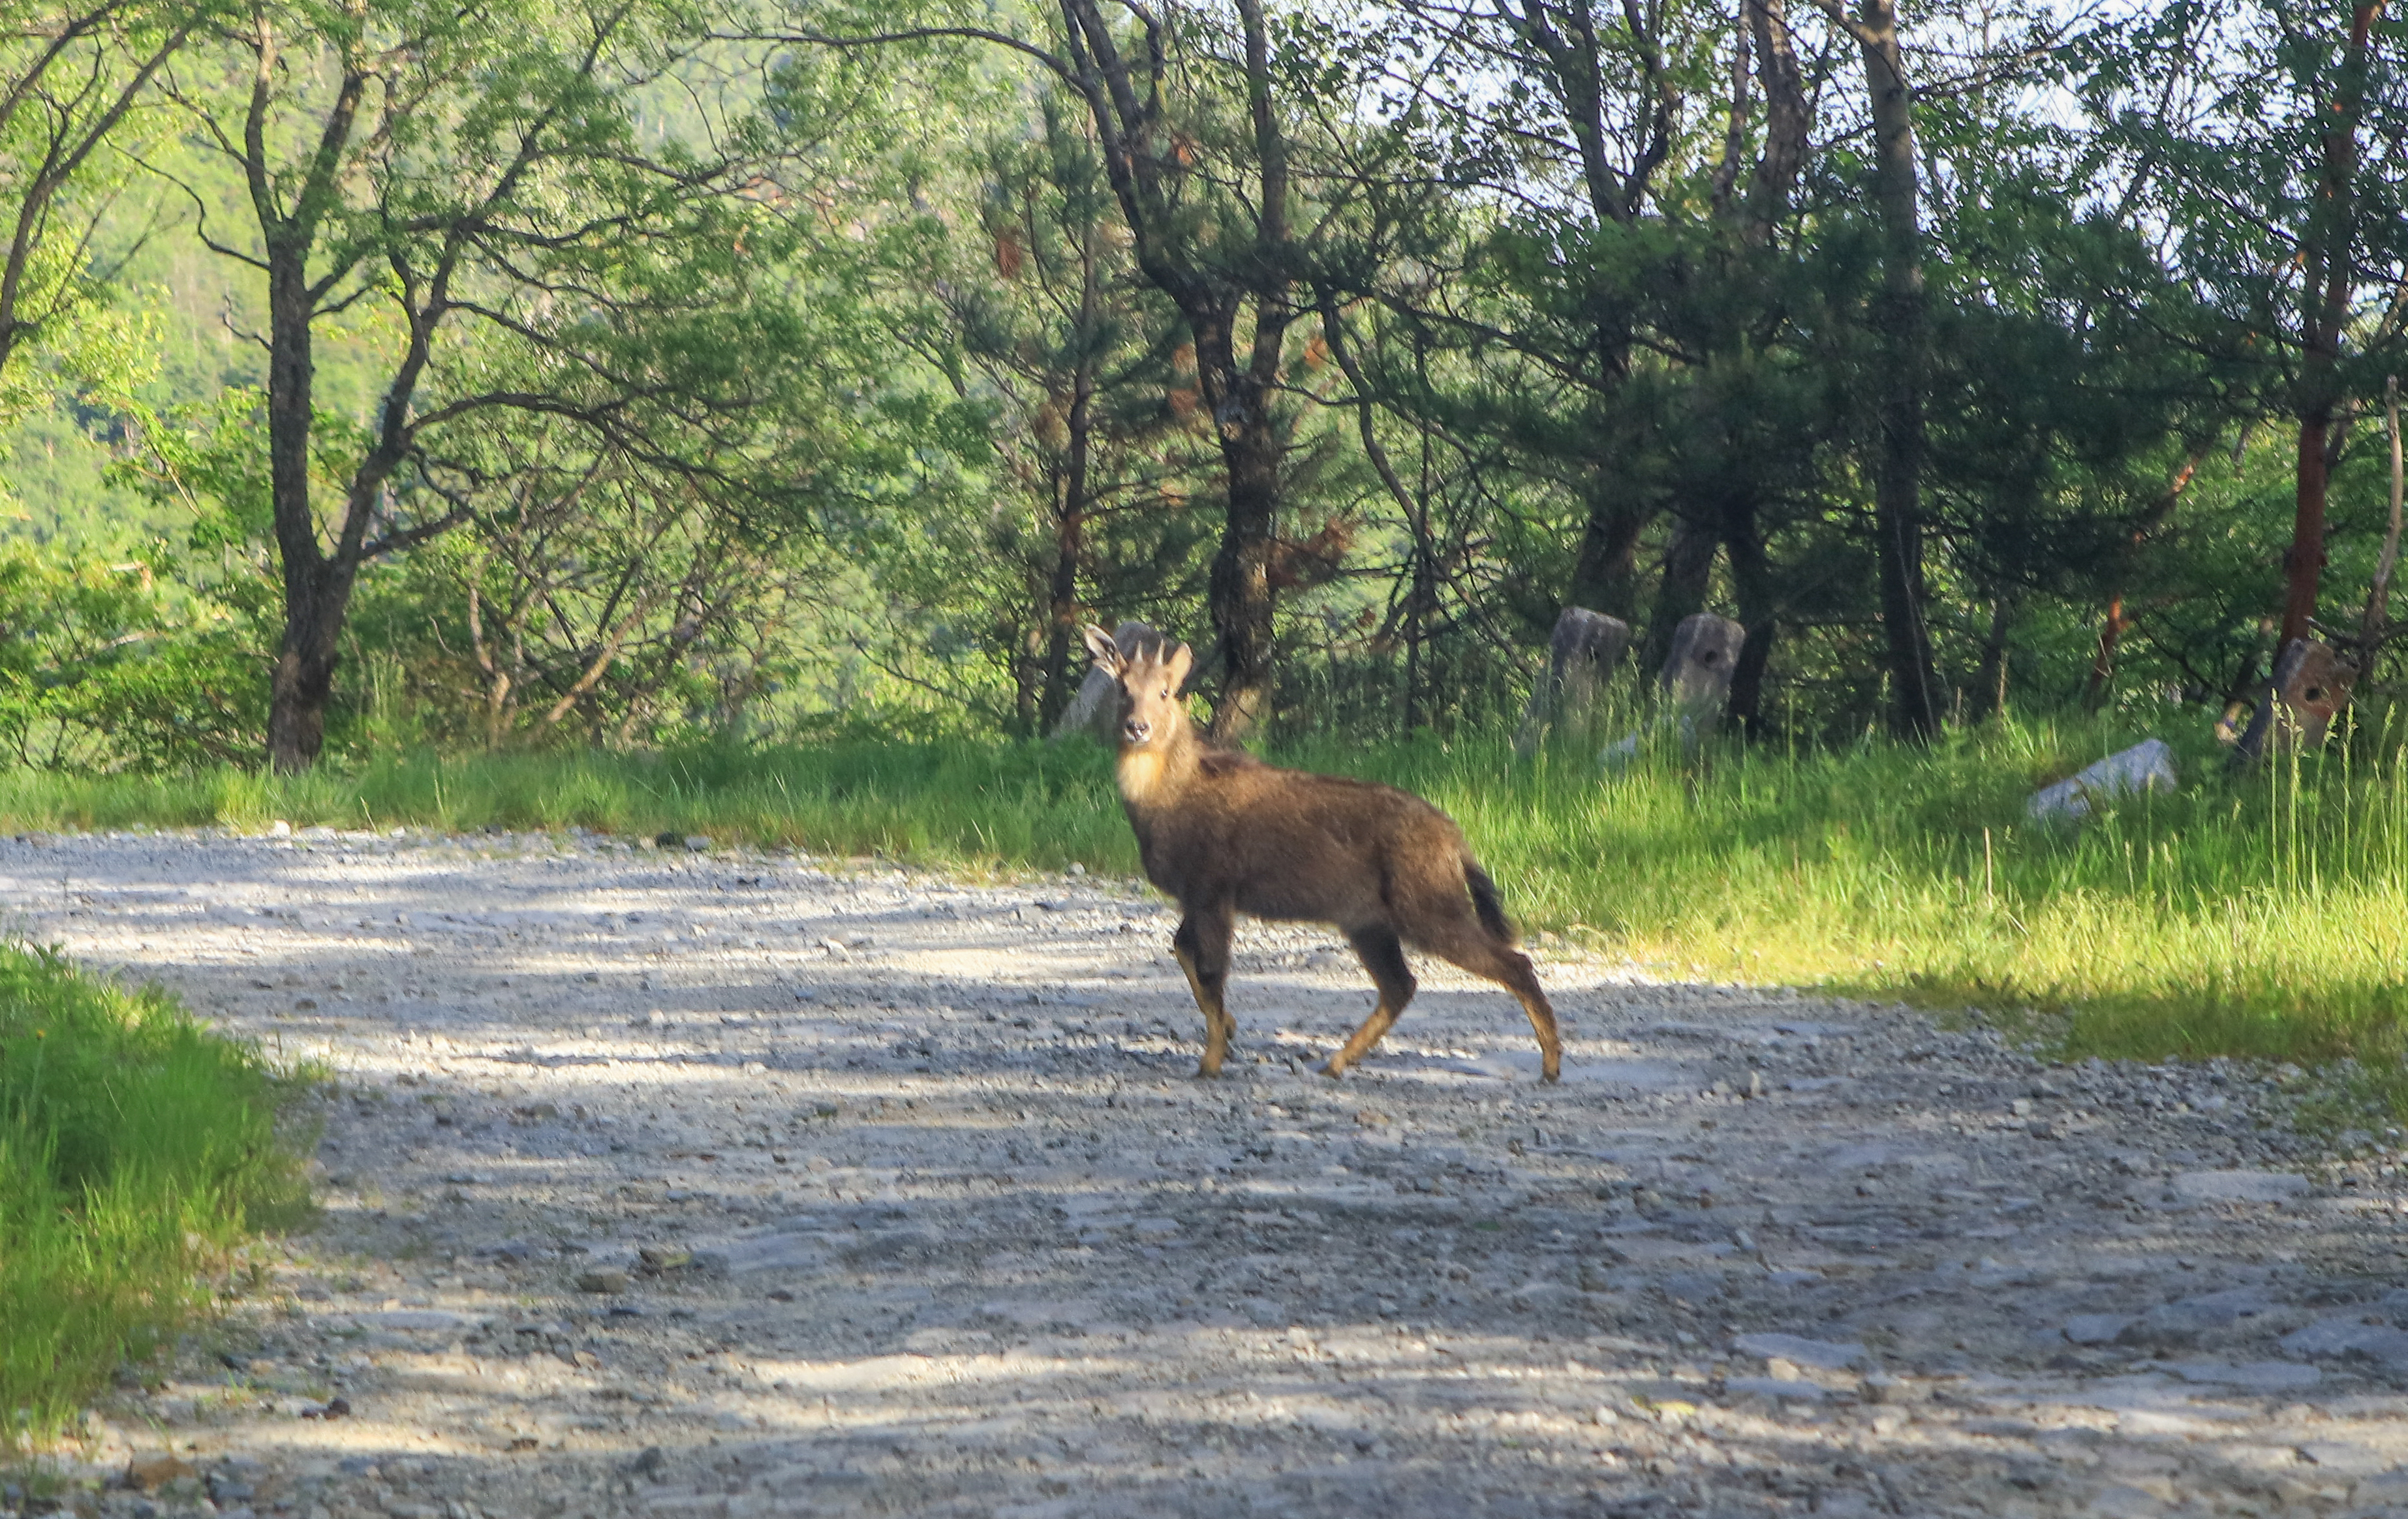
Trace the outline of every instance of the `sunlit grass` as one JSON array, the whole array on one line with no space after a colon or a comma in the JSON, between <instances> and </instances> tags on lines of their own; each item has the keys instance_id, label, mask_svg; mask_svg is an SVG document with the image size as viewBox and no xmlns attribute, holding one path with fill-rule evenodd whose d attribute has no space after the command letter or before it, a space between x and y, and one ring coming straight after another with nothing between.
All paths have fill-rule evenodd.
<instances>
[{"instance_id":1,"label":"sunlit grass","mask_svg":"<svg viewBox=\"0 0 2408 1519\"><path fill-rule=\"evenodd\" d=\"M2071 1053L2148 1056L2229 1054L2397 1062L2408 1040L2408 796L2400 748L2370 741L2230 778L2204 735L2182 752L2183 787L2133 799L2079 826L2033 826L2022 810L2028 793L2142 736L2088 722L1998 724L1918 750L1872 741L1839 752L1720 747L1695 763L1664 747L1611 778L1584 752L1515 761L1504 741L1321 744L1279 758L1388 781L1420 791L1455 815L1525 924L1573 933L1682 973L2042 1014ZM852 740L801 748L639 756L582 752L442 758L422 754L290 780L230 771L164 781L0 777L0 826L194 824L594 828L640 836L667 831L960 866L1136 871L1135 850L1111 792L1108 757L1090 745Z\"/></svg>"},{"instance_id":2,"label":"sunlit grass","mask_svg":"<svg viewBox=\"0 0 2408 1519\"><path fill-rule=\"evenodd\" d=\"M22 771L0 775L0 829L222 826L256 830L280 819L297 826L563 829L579 826L633 837L672 831L838 853L990 866L1088 867L1134 872L1136 853L1111 792L1109 758L1091 746L846 741L783 750L702 750L657 756L583 752L451 757L423 752L347 769L330 766L295 778L233 769L162 778L79 778Z\"/></svg>"},{"instance_id":3,"label":"sunlit grass","mask_svg":"<svg viewBox=\"0 0 2408 1519\"><path fill-rule=\"evenodd\" d=\"M131 993L81 976L51 953L0 945L0 1453L43 1439L74 1415L122 1363L145 1357L208 1304L204 1276L252 1230L295 1219L306 1201L297 1152L276 1135L280 1080L252 1051L206 1032L163 993Z\"/></svg>"}]
</instances>

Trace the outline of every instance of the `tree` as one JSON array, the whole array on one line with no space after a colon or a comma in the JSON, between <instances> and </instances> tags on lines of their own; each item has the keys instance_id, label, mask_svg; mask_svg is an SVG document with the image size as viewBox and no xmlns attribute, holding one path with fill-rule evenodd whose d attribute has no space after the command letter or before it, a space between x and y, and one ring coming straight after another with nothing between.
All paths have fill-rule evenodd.
<instances>
[{"instance_id":1,"label":"tree","mask_svg":"<svg viewBox=\"0 0 2408 1519\"><path fill-rule=\"evenodd\" d=\"M405 675L439 707L473 708L479 738L489 749L574 734L621 745L684 725L725 735L742 728L748 709L787 670L786 639L821 580L781 533L762 531L681 470L653 468L595 441L573 423L494 412L478 424L477 510L445 552L423 556L419 579L394 608L440 630L429 640L388 627L386 647L425 646Z\"/></svg>"},{"instance_id":2,"label":"tree","mask_svg":"<svg viewBox=\"0 0 2408 1519\"><path fill-rule=\"evenodd\" d=\"M1474 281L1511 305L1451 310L1446 295L1388 291L1400 308L1462 340L1499 342L1525 359L1532 372L1503 384L1485 375L1455 420L1513 433L1531 452L1560 458L1583 508L1566 599L1629 621L1638 614L1638 546L1664 502L1630 463L1644 426L1623 409L1641 319L1634 306L1632 266L1648 259L1666 208L1660 181L1685 153L1682 129L1689 88L1704 72L1713 22L1698 6L1625 6L1611 13L1586 0L1511 0L1493 6L1440 0L1404 0L1401 24L1385 34L1397 55L1387 104L1398 125L1426 143L1426 157L1455 183L1488 186L1507 209L1471 258Z\"/></svg>"},{"instance_id":3,"label":"tree","mask_svg":"<svg viewBox=\"0 0 2408 1519\"><path fill-rule=\"evenodd\" d=\"M1196 376L1177 363L1179 321L1134 268L1125 228L1082 105L1050 87L1034 102L1033 122L983 146L975 196L978 241L948 251L954 266L934 280L937 312L916 302L898 306L907 340L940 332L959 349L930 357L972 378L965 392L993 408L993 461L1013 489L996 506L978 548L1005 572L994 617L1013 688L1012 725L1023 734L1051 731L1080 682L1079 627L1135 616L1155 621L1198 588L1189 567L1199 533L1186 482L1205 471L1209 430L1197 405Z\"/></svg>"},{"instance_id":4,"label":"tree","mask_svg":"<svg viewBox=\"0 0 2408 1519\"><path fill-rule=\"evenodd\" d=\"M1272 25L1260 0L1234 0L1234 31L1200 12L1161 12L1124 0L1109 15L1101 0L1057 0L1060 32L1046 42L988 28L936 25L844 35L815 29L739 36L853 49L951 37L996 43L1039 64L1072 91L1088 112L1140 272L1174 305L1188 331L1200 397L1221 453L1225 522L1206 591L1220 688L1211 732L1223 741L1244 738L1267 716L1272 690L1277 534L1294 409L1281 395L1289 331L1312 308L1299 282L1302 257L1315 229L1299 230L1291 134L1275 65Z\"/></svg>"},{"instance_id":5,"label":"tree","mask_svg":"<svg viewBox=\"0 0 2408 1519\"><path fill-rule=\"evenodd\" d=\"M2292 541L2286 557L2286 591L2277 648L2311 635L2321 572L2326 562L2325 523L2329 471L2328 456L2336 405L2342 398L2336 370L2358 275L2358 219L2362 215L2358 141L2365 105L2372 23L2384 7L2379 0L2360 0L2352 8L2347 38L2329 80L2311 82L2310 92L2321 127L2316 185L2300 239L2302 269L2301 360L2295 408L2298 428L2296 508ZM2286 11L2282 13L2288 48L2304 52L2315 42Z\"/></svg>"},{"instance_id":6,"label":"tree","mask_svg":"<svg viewBox=\"0 0 2408 1519\"><path fill-rule=\"evenodd\" d=\"M1938 732L1942 711L1925 608L1924 534L1920 496L1926 441L1924 408L1928 364L1926 299L1913 101L1894 0L1861 0L1859 14L1851 17L1839 0L1818 0L1826 14L1854 38L1861 50L1873 136L1873 197L1882 235L1882 295L1875 321L1883 349L1879 451L1875 469L1875 528L1882 616L1891 680L1894 733L1927 739Z\"/></svg>"},{"instance_id":7,"label":"tree","mask_svg":"<svg viewBox=\"0 0 2408 1519\"><path fill-rule=\"evenodd\" d=\"M264 287L267 487L283 590L283 633L273 668L267 754L279 770L305 768L318 757L349 605L363 565L450 531L473 509L432 480L447 426L496 409L567 417L631 456L733 484L744 472L745 430L777 385L770 373L797 344L775 290L747 281L752 265L774 265L789 235L778 220L740 197L759 182L762 127L722 101L710 151L652 142L637 126L639 105L705 46L677 9L423 6L415 0L261 0L214 34L205 57L170 71L168 87L202 150L238 177L249 231L237 235L210 222L208 194L188 184L207 245L251 271ZM350 319L387 353L376 413L354 431L313 401L313 350L321 327ZM322 472L338 503L322 514L312 495Z\"/></svg>"},{"instance_id":8,"label":"tree","mask_svg":"<svg viewBox=\"0 0 2408 1519\"><path fill-rule=\"evenodd\" d=\"M2408 201L2403 201L2400 142L2408 109L2394 55L2401 32L2378 0L2305 9L2248 0L2185 0L2100 34L2081 79L2103 145L2145 168L2134 204L2167 228L2168 256L2201 301L2224 320L2223 350L2256 371L2257 408L2286 419L2293 440L2291 531L2284 556L2277 648L2319 632L2318 593L2333 537L2328 498L2357 419L2376 409L2385 380L2408 345L2408 306L2397 298L2408 276ZM2382 145L2380 166L2362 162L2363 141Z\"/></svg>"},{"instance_id":9,"label":"tree","mask_svg":"<svg viewBox=\"0 0 2408 1519\"><path fill-rule=\"evenodd\" d=\"M57 325L92 294L86 268L93 216L70 209L70 191L93 176L93 158L143 100L158 72L211 16L208 4L141 0L86 0L22 13L0 36L0 376L22 347Z\"/></svg>"},{"instance_id":10,"label":"tree","mask_svg":"<svg viewBox=\"0 0 2408 1519\"><path fill-rule=\"evenodd\" d=\"M1726 555L1751 636L1734 688L1734 712L1753 724L1780 607L1768 513L1804 497L1832 424L1793 322L1819 297L1804 286L1798 192L1814 125L1813 101L1783 0L1743 0L1736 29L1718 8L1694 6L1600 8L1582 0L1530 0L1492 7L1414 0L1410 10L1431 26L1407 35L1391 108L1453 174L1484 185L1509 208L1467 251L1455 305L1389 285L1390 298L1427 331L1448 331L1460 348L1508 348L1526 360L1526 377L1505 382L1476 370L1464 395L1440 403L1455 427L1503 431L1563 469L1583 505L1563 599L1638 622L1642 608L1640 550L1654 523L1670 520L1641 660L1660 661L1681 617L1704 606L1718 552ZM1699 131L1698 95L1716 72L1729 80L1719 135Z\"/></svg>"}]
</instances>

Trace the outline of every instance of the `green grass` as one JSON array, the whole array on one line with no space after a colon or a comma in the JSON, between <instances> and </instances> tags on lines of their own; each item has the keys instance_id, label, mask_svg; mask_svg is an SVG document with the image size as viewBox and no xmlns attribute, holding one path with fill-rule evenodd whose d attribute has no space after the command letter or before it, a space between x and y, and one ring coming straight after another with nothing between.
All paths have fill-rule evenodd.
<instances>
[{"instance_id":1,"label":"green grass","mask_svg":"<svg viewBox=\"0 0 2408 1519\"><path fill-rule=\"evenodd\" d=\"M123 1363L144 1358L208 1305L206 1277L255 1228L292 1222L306 1206L297 1153L276 1134L283 1082L254 1052L208 1033L161 992L131 993L79 974L54 953L0 945L0 1453L22 1449L56 1432Z\"/></svg>"},{"instance_id":2,"label":"green grass","mask_svg":"<svg viewBox=\"0 0 2408 1519\"><path fill-rule=\"evenodd\" d=\"M1595 937L1668 969L1941 1004L2034 1012L2069 1053L2359 1059L2396 1068L2408 1039L2408 757L2387 739L2274 764L2235 782L2203 734L2182 752L2183 788L2133 800L2079 827L2032 827L2021 810L2028 793L2143 735L2086 722L2026 721L1954 735L1928 751L1872 742L1836 752L1718 750L1696 767L1653 752L1619 778L1604 778L1584 753L1513 762L1503 741L1320 744L1278 758L1406 784L1455 815L1525 924ZM421 754L287 781L235 770L166 781L0 777L0 827L180 824L588 827L645 836L662 829L982 868L1137 867L1102 752L1084 745L851 740L794 749L636 756L583 752L447 758Z\"/></svg>"},{"instance_id":3,"label":"green grass","mask_svg":"<svg viewBox=\"0 0 2408 1519\"><path fill-rule=\"evenodd\" d=\"M850 739L786 750L704 750L663 755L631 755L590 751L454 758L423 752L344 770L330 767L295 778L229 768L162 778L83 778L22 770L0 774L0 830L220 825L255 829L282 819L297 826L564 829L574 825L637 837L669 830L708 833L722 838L944 863L1137 869L1135 850L1111 793L1110 758L1093 746L956 742L914 744Z\"/></svg>"}]
</instances>

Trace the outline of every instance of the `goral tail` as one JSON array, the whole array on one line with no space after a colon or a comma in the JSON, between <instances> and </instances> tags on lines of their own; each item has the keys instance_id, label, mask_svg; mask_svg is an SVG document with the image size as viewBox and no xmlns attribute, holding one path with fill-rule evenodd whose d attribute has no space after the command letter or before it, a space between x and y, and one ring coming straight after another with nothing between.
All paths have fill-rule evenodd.
<instances>
[{"instance_id":1,"label":"goral tail","mask_svg":"<svg viewBox=\"0 0 2408 1519\"><path fill-rule=\"evenodd\" d=\"M1518 944L1518 936L1504 912L1496 884L1480 865L1467 855L1463 861L1465 878L1480 921L1488 931L1509 944Z\"/></svg>"}]
</instances>

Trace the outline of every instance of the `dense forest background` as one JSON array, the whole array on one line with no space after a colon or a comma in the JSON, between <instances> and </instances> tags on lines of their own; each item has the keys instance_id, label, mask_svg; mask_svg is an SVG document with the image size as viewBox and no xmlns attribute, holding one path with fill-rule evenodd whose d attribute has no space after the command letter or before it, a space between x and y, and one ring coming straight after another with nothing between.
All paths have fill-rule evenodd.
<instances>
[{"instance_id":1,"label":"dense forest background","mask_svg":"<svg viewBox=\"0 0 2408 1519\"><path fill-rule=\"evenodd\" d=\"M2401 23L2381 6L1893 4L1891 0L1391 0L1386 4L615 5L21 4L0 46L1 744L28 767L150 771L266 756L286 769L385 744L497 747L1050 728L1082 673L1076 626L1140 616L1191 640L1221 737L1446 734L1512 723L1566 605L1626 619L1651 670L1682 616L1713 609L1747 629L1728 714L1742 733L1796 743L1928 734L2019 707L2118 707L2202 730L2246 700L2282 639L2321 636L2382 695L2393 463L2384 408L2408 322Z\"/></svg>"}]
</instances>

